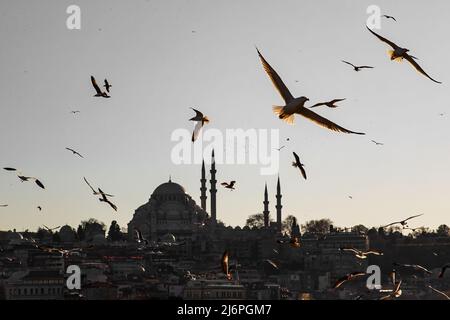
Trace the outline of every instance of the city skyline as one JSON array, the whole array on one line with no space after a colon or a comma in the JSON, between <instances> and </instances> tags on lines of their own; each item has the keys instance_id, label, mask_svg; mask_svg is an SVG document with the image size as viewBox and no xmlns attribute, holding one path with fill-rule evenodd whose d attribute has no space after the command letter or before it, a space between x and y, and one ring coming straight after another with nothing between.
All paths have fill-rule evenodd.
<instances>
[{"instance_id":1,"label":"city skyline","mask_svg":"<svg viewBox=\"0 0 450 320\"><path fill-rule=\"evenodd\" d=\"M4 16L0 23L0 33L9 45L0 53L1 60L8 61L0 78L1 92L0 145L2 152L2 167L15 167L42 180L47 190L41 190L2 170L0 174L0 204L7 203L8 208L0 208L0 230L35 229L43 225L76 225L82 220L95 218L107 225L114 219L124 228L138 207L150 198L151 191L171 178L185 188L200 206L200 165L176 165L171 162L171 132L180 128L192 130L190 107L199 108L212 119L204 129L279 129L281 145L287 145L280 153L280 175L283 198L283 218L294 214L301 224L308 220L329 218L338 226L380 226L419 213L425 214L413 226L436 228L441 224L450 224L449 209L446 192L450 174L446 167L450 159L446 88L448 64L442 55L450 45L439 40L448 23L444 16L450 5L443 1L431 7L420 3L378 1L382 12L395 16L399 23L383 20L379 33L412 50L426 70L445 84L437 85L417 73L406 63L397 65L388 60L385 47L365 29L369 1L324 1L299 3L293 0L278 4L266 1L230 2L226 5L207 1L162 3L149 1L129 4L116 1L78 2L82 16L81 30L68 30L65 24L67 3L29 3L21 1L11 4L0 4ZM228 225L244 225L248 216L263 211L264 184L268 185L271 216L274 217L277 175L262 176L255 165L217 165L218 183L236 180L236 191L230 192L220 187L217 194L217 218ZM364 137L333 133L298 118L295 126L288 126L273 115L271 108L282 101L264 72L255 49L255 44L296 96L307 95L312 103L347 97L336 109L315 109L318 113L350 128L367 132ZM113 201L119 206L117 214L93 197L83 181L83 177L116 196ZM112 84L111 99L94 98L89 78L92 74L101 82L106 77ZM308 180L304 181L292 164L292 151L298 152L308 172ZM375 69L355 73L340 60L372 65ZM67 146L86 156L81 159L66 151ZM434 25L423 23L423 16L433 16ZM439 50L430 50L437 42L441 45ZM385 143L377 147L371 139Z\"/></svg>"}]
</instances>

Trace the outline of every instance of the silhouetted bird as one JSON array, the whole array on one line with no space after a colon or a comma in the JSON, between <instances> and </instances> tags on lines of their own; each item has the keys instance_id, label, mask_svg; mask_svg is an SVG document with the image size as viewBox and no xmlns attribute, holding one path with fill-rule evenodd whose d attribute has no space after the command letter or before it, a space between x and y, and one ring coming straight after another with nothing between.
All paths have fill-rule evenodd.
<instances>
[{"instance_id":1,"label":"silhouetted bird","mask_svg":"<svg viewBox=\"0 0 450 320\"><path fill-rule=\"evenodd\" d=\"M304 106L305 102L310 100L308 98L303 96L298 98L294 98L277 73L267 62L257 48L258 54L265 70L275 87L279 92L286 104L285 106L274 106L273 109L274 113L277 114L280 119L290 124L294 124L295 114L299 114L321 126L334 131L355 134L365 134L351 131L346 129L315 113Z\"/></svg>"},{"instance_id":2,"label":"silhouetted bird","mask_svg":"<svg viewBox=\"0 0 450 320\"><path fill-rule=\"evenodd\" d=\"M374 140L371 140L371 143L372 141L375 145L379 146L383 146L384 144L385 143L381 143Z\"/></svg>"},{"instance_id":3,"label":"silhouetted bird","mask_svg":"<svg viewBox=\"0 0 450 320\"><path fill-rule=\"evenodd\" d=\"M397 22L397 21L393 16L387 15L383 15L381 16L387 19L391 19Z\"/></svg>"},{"instance_id":4,"label":"silhouetted bird","mask_svg":"<svg viewBox=\"0 0 450 320\"><path fill-rule=\"evenodd\" d=\"M37 209L40 211L42 211L42 207L41 206L37 206Z\"/></svg>"},{"instance_id":5,"label":"silhouetted bird","mask_svg":"<svg viewBox=\"0 0 450 320\"><path fill-rule=\"evenodd\" d=\"M379 35L367 27L368 30L375 36L380 40L385 43L392 47L394 49L389 51L391 61L392 60L394 60L400 62L404 59L406 59L417 71L431 80L436 83L437 83L441 84L442 83L436 80L435 80L428 75L419 65L415 60L417 59L417 58L408 54L410 50L405 48L402 48L397 45L391 41Z\"/></svg>"},{"instance_id":6,"label":"silhouetted bird","mask_svg":"<svg viewBox=\"0 0 450 320\"><path fill-rule=\"evenodd\" d=\"M188 120L193 121L197 122L196 123L196 124L193 131L192 138L192 142L195 142L201 130L205 123L209 123L211 121L207 118L209 117L204 116L203 113L193 108L190 108L195 111L196 115L192 118Z\"/></svg>"},{"instance_id":7,"label":"silhouetted bird","mask_svg":"<svg viewBox=\"0 0 450 320\"><path fill-rule=\"evenodd\" d=\"M307 177L306 172L304 168L304 164L302 164L298 155L294 152L293 153L295 160L292 164L293 167L299 168L300 171L305 180L307 179Z\"/></svg>"},{"instance_id":8,"label":"silhouetted bird","mask_svg":"<svg viewBox=\"0 0 450 320\"><path fill-rule=\"evenodd\" d=\"M356 257L360 259L367 259L367 256L370 255L375 255L379 256L383 255L383 253L378 251L372 250L367 251L363 251L352 248L341 248L338 250L345 252L350 252L354 254L355 256Z\"/></svg>"},{"instance_id":9,"label":"silhouetted bird","mask_svg":"<svg viewBox=\"0 0 450 320\"><path fill-rule=\"evenodd\" d=\"M235 190L234 184L235 186L236 181L230 181L230 183L226 182L221 183L221 185L228 189L232 190L230 191Z\"/></svg>"},{"instance_id":10,"label":"silhouetted bird","mask_svg":"<svg viewBox=\"0 0 450 320\"><path fill-rule=\"evenodd\" d=\"M93 96L96 97L110 98L110 97L107 93L102 91L96 82L95 78L92 75L91 78L91 82L96 92L97 93Z\"/></svg>"},{"instance_id":11,"label":"silhouetted bird","mask_svg":"<svg viewBox=\"0 0 450 320\"><path fill-rule=\"evenodd\" d=\"M415 215L403 220L396 222L391 223L387 225L383 226L383 228L385 228L393 225L400 224L403 228L408 227L407 222L408 221L412 219L423 215L424 214L418 214L420 215Z\"/></svg>"},{"instance_id":12,"label":"silhouetted bird","mask_svg":"<svg viewBox=\"0 0 450 320\"><path fill-rule=\"evenodd\" d=\"M113 210L117 211L117 206L114 204L108 199L106 194L104 193L103 192L99 187L98 189L99 193L101 194L102 198L99 199L100 202L104 202L110 205L110 206Z\"/></svg>"},{"instance_id":13,"label":"silhouetted bird","mask_svg":"<svg viewBox=\"0 0 450 320\"><path fill-rule=\"evenodd\" d=\"M343 285L343 284L347 282L355 279L359 277L367 275L365 274L367 273L357 271L359 272L353 272L346 275L342 277L337 280L333 287L333 289L336 289Z\"/></svg>"},{"instance_id":14,"label":"silhouetted bird","mask_svg":"<svg viewBox=\"0 0 450 320\"><path fill-rule=\"evenodd\" d=\"M346 100L345 98L343 99L336 99L326 102L318 103L310 107L311 108L315 108L321 106L326 106L330 108L336 108L339 106L335 105L335 104L342 101Z\"/></svg>"},{"instance_id":15,"label":"silhouetted bird","mask_svg":"<svg viewBox=\"0 0 450 320\"><path fill-rule=\"evenodd\" d=\"M286 147L284 146L279 147L281 148L275 148L275 150L280 151L284 148Z\"/></svg>"},{"instance_id":16,"label":"silhouetted bird","mask_svg":"<svg viewBox=\"0 0 450 320\"><path fill-rule=\"evenodd\" d=\"M101 195L101 193L95 190L84 176L84 180L88 186L89 186L93 193L93 195ZM113 195L109 194L104 194L109 197L114 197Z\"/></svg>"},{"instance_id":17,"label":"silhouetted bird","mask_svg":"<svg viewBox=\"0 0 450 320\"><path fill-rule=\"evenodd\" d=\"M74 150L70 148L67 148L66 146L66 150L71 151L74 155L78 155L79 157L84 158L81 154Z\"/></svg>"},{"instance_id":18,"label":"silhouetted bird","mask_svg":"<svg viewBox=\"0 0 450 320\"><path fill-rule=\"evenodd\" d=\"M50 228L45 225L42 226L48 231L51 232L54 230L61 228L61 226L56 227L52 228Z\"/></svg>"},{"instance_id":19,"label":"silhouetted bird","mask_svg":"<svg viewBox=\"0 0 450 320\"><path fill-rule=\"evenodd\" d=\"M76 110L75 111L71 111L72 114L76 114L81 112L77 110Z\"/></svg>"},{"instance_id":20,"label":"silhouetted bird","mask_svg":"<svg viewBox=\"0 0 450 320\"><path fill-rule=\"evenodd\" d=\"M375 67L363 65L364 66L357 66L349 62L342 60L341 60L342 62L347 64L353 67L354 71L358 72L362 70L360 69L372 69Z\"/></svg>"},{"instance_id":21,"label":"silhouetted bird","mask_svg":"<svg viewBox=\"0 0 450 320\"><path fill-rule=\"evenodd\" d=\"M110 85L107 79L104 79L104 83L103 87L105 87L105 88L108 93L110 92L110 87L111 89L112 85Z\"/></svg>"}]
</instances>

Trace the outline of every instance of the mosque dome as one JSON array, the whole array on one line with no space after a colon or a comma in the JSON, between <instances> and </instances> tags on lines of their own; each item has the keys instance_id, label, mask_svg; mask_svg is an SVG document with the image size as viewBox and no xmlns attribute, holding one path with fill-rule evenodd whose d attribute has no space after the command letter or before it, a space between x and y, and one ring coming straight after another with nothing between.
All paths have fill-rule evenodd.
<instances>
[{"instance_id":1,"label":"mosque dome","mask_svg":"<svg viewBox=\"0 0 450 320\"><path fill-rule=\"evenodd\" d=\"M169 180L169 182L161 184L154 190L153 194L156 195L185 195L185 189L180 185Z\"/></svg>"}]
</instances>

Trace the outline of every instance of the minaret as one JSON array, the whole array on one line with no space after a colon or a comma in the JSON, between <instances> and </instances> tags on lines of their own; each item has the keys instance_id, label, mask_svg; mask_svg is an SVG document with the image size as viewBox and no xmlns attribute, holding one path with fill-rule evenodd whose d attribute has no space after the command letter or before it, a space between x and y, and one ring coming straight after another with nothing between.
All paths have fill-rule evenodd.
<instances>
[{"instance_id":1,"label":"minaret","mask_svg":"<svg viewBox=\"0 0 450 320\"><path fill-rule=\"evenodd\" d=\"M207 179L206 181L205 166L204 160L202 161L201 178L201 189L200 187L201 195L200 197L201 201L201 208L206 211L206 205L207 197L206 193L207 189L206 185Z\"/></svg>"},{"instance_id":2,"label":"minaret","mask_svg":"<svg viewBox=\"0 0 450 320\"><path fill-rule=\"evenodd\" d=\"M281 193L280 180L278 175L277 189L277 193L276 198L277 202L276 206L277 216L277 229L280 233L281 232L282 220L282 209L281 200L282 196Z\"/></svg>"},{"instance_id":3,"label":"minaret","mask_svg":"<svg viewBox=\"0 0 450 320\"><path fill-rule=\"evenodd\" d=\"M270 214L269 208L269 204L267 186L267 182L265 186L264 196L264 200L263 205L264 203L264 209L263 213L264 217L264 227L267 228L269 227L269 212Z\"/></svg>"},{"instance_id":4,"label":"minaret","mask_svg":"<svg viewBox=\"0 0 450 320\"><path fill-rule=\"evenodd\" d=\"M216 192L217 194L216 183L217 183L215 175L216 174L215 163L215 159L214 150L212 150L211 170L210 171L211 175L211 179L210 181L211 185L210 189L211 199L211 207L210 212L212 220L214 224L217 222L216 217Z\"/></svg>"}]
</instances>

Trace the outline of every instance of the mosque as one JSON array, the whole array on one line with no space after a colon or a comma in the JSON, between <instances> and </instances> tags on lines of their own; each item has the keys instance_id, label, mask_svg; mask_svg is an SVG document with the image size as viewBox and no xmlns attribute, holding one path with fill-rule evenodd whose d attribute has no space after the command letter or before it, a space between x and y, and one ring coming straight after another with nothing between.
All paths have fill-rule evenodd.
<instances>
[{"instance_id":1,"label":"mosque","mask_svg":"<svg viewBox=\"0 0 450 320\"><path fill-rule=\"evenodd\" d=\"M264 224L264 228L234 227L226 227L217 220L217 193L216 166L213 150L210 173L210 186L209 190L210 202L209 213L207 209L207 184L205 162L202 163L200 185L200 207L195 201L185 190L181 185L170 180L160 185L155 189L148 202L136 209L133 217L128 226L129 237L133 239L135 228L139 229L145 238L151 241L165 241L182 242L186 244L184 253L187 255L223 252L224 248L228 250L234 250L234 255L241 255L247 258L265 256L264 252L276 247L276 239L282 238L282 198L280 182L278 177L276 200L276 221L271 223L269 217L269 205L267 184L264 191ZM294 225L292 230L299 234L299 225Z\"/></svg>"}]
</instances>

